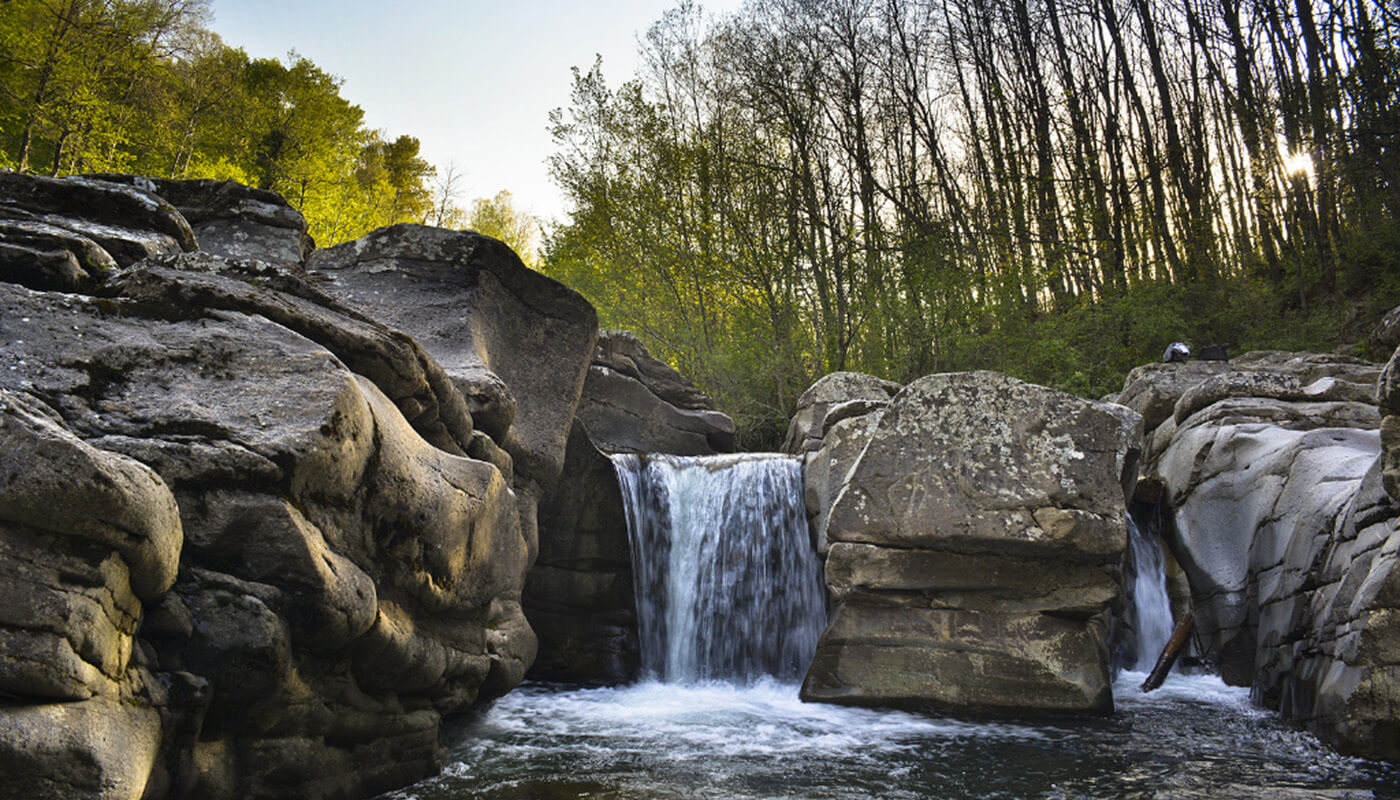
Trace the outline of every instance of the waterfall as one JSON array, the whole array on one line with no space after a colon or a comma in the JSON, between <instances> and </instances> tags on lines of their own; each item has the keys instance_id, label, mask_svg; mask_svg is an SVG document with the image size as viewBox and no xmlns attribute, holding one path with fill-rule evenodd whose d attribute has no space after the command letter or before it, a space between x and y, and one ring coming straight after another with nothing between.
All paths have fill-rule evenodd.
<instances>
[{"instance_id":1,"label":"waterfall","mask_svg":"<svg viewBox=\"0 0 1400 800\"><path fill-rule=\"evenodd\" d=\"M613 457L624 499L630 532L643 676L668 682L689 682L719 679L746 682L767 675L789 680L799 679L809 665L826 620L821 570L809 536L803 504L801 460L781 455L753 454L696 457L618 454Z\"/></svg>"},{"instance_id":2,"label":"waterfall","mask_svg":"<svg viewBox=\"0 0 1400 800\"><path fill-rule=\"evenodd\" d=\"M1131 658L1133 668L1139 671L1150 671L1173 632L1173 621L1166 585L1163 553L1157 539L1140 528L1130 515L1128 521L1127 575L1130 610L1135 631L1135 645Z\"/></svg>"}]
</instances>

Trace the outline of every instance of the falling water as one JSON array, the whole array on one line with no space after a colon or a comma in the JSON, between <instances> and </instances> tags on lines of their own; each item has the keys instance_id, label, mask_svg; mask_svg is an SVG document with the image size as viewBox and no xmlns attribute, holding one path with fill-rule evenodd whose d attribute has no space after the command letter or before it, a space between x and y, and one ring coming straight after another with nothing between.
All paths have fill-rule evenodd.
<instances>
[{"instance_id":1,"label":"falling water","mask_svg":"<svg viewBox=\"0 0 1400 800\"><path fill-rule=\"evenodd\" d=\"M1115 684L1113 717L1079 723L957 719L799 701L796 680L811 656L824 616L818 569L802 518L800 469L794 460L774 457L677 458L670 455L616 458L632 529L646 677L631 686L597 688L534 684L515 689L460 729L443 774L388 796L396 800L525 800L605 797L614 800L924 800L1112 798L1116 800L1272 800L1303 797L1400 799L1400 767L1345 758L1250 703L1247 689L1226 686L1215 676L1175 674L1150 695L1137 688L1142 675L1124 672ZM1138 626L1137 669L1147 669L1170 629L1160 548L1133 528L1128 565Z\"/></svg>"},{"instance_id":2,"label":"falling water","mask_svg":"<svg viewBox=\"0 0 1400 800\"><path fill-rule=\"evenodd\" d=\"M809 536L803 506L801 461L786 456L759 454L697 457L614 455L626 508L633 552L634 575L644 676L669 682L721 680L748 682L765 675L791 681L800 678L810 662L826 619L819 567Z\"/></svg>"},{"instance_id":3,"label":"falling water","mask_svg":"<svg viewBox=\"0 0 1400 800\"><path fill-rule=\"evenodd\" d=\"M1128 587L1135 630L1135 647L1131 654L1132 666L1138 671L1150 670L1173 632L1172 613L1166 587L1166 580L1162 550L1156 538L1139 528L1130 516L1128 520L1129 537L1128 542Z\"/></svg>"}]
</instances>

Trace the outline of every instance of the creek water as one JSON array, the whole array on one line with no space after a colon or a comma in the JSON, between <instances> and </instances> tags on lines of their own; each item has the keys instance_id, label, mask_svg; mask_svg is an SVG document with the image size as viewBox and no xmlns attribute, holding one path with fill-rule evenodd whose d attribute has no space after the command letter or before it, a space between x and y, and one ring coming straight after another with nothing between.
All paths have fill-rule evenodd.
<instances>
[{"instance_id":1,"label":"creek water","mask_svg":"<svg viewBox=\"0 0 1400 800\"><path fill-rule=\"evenodd\" d=\"M1400 767L1346 758L1249 703L1248 690L1226 686L1213 676L1175 674L1150 695L1139 690L1143 672L1122 672L1114 684L1116 712L1104 718L1047 720L973 719L802 703L797 688L825 621L819 566L812 553L801 505L801 472L796 460L777 456L734 456L704 459L622 456L615 459L632 529L644 680L631 686L595 688L527 683L446 732L453 745L443 774L387 796L395 800L927 800L1090 800L1203 800L1253 798L1274 800L1400 798ZM1132 661L1146 670L1171 629L1159 551L1151 540L1137 542L1134 594L1139 644Z\"/></svg>"}]
</instances>

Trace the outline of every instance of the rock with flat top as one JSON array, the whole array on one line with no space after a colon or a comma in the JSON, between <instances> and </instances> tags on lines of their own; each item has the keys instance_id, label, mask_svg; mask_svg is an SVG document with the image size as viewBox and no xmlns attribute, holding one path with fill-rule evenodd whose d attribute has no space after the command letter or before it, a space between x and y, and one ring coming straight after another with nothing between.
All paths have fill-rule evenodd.
<instances>
[{"instance_id":1,"label":"rock with flat top","mask_svg":"<svg viewBox=\"0 0 1400 800\"><path fill-rule=\"evenodd\" d=\"M878 414L852 415L831 424L822 447L848 430L862 444L824 466L828 482L839 475L840 487L825 519L828 588L837 602L833 623L824 634L802 690L804 699L849 704L985 712L1048 713L1106 713L1112 709L1107 638L1111 612L1120 592L1118 568L1126 543L1125 480L1135 476L1141 417L1125 407L1084 400L991 372L929 375L908 385Z\"/></svg>"}]
</instances>

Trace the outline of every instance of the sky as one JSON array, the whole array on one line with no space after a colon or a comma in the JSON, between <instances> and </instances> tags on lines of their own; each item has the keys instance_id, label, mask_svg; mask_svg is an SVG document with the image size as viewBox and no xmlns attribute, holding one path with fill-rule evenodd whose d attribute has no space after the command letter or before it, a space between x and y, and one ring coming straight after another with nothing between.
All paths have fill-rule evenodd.
<instances>
[{"instance_id":1,"label":"sky","mask_svg":"<svg viewBox=\"0 0 1400 800\"><path fill-rule=\"evenodd\" d=\"M675 0L607 0L601 4L564 0L426 0L397 3L363 0L213 0L211 28L229 45L244 48L251 56L284 58L291 49L342 80L341 95L363 109L368 127L383 130L389 140L406 133L421 140L421 155L441 171L451 163L464 178L458 205L508 189L520 209L541 218L560 218L566 209L563 198L549 179L546 161L553 149L548 129L549 110L568 106L573 66L586 71L600 53L605 77L614 87L632 76L637 66L637 41ZM708 0L699 4L712 13L738 9L740 0Z\"/></svg>"}]
</instances>

